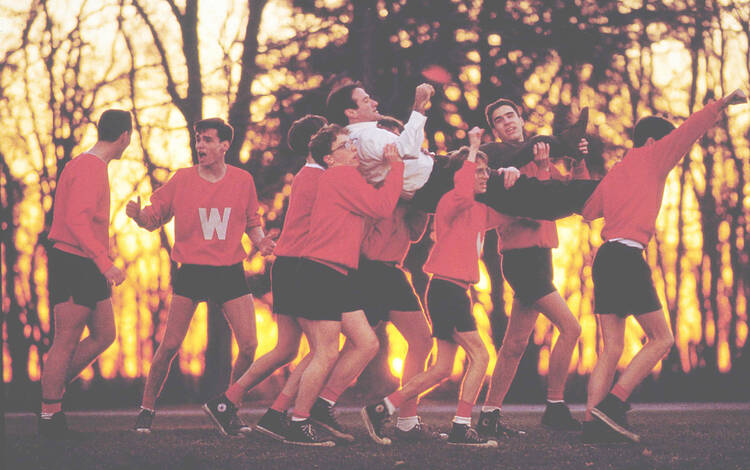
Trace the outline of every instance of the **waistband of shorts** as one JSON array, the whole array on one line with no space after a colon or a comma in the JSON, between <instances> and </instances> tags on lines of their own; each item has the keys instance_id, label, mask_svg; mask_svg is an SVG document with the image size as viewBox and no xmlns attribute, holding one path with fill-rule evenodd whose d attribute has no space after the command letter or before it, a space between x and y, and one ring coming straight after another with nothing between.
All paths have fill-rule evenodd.
<instances>
[{"instance_id":1,"label":"waistband of shorts","mask_svg":"<svg viewBox=\"0 0 750 470\"><path fill-rule=\"evenodd\" d=\"M451 283L455 285L463 288L467 290L471 287L472 283L465 281L437 275L433 275L431 280L437 280Z\"/></svg>"},{"instance_id":2,"label":"waistband of shorts","mask_svg":"<svg viewBox=\"0 0 750 470\"><path fill-rule=\"evenodd\" d=\"M641 250L645 250L645 246L641 243L631 239L623 238L614 238L606 241L606 243L613 243L615 242L632 248L636 248Z\"/></svg>"}]
</instances>

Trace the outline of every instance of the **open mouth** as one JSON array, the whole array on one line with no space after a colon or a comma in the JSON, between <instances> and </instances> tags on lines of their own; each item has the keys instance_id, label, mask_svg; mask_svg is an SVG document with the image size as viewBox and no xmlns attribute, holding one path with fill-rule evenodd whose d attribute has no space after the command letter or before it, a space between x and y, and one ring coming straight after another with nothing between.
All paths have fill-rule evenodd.
<instances>
[{"instance_id":1,"label":"open mouth","mask_svg":"<svg viewBox=\"0 0 750 470\"><path fill-rule=\"evenodd\" d=\"M200 160L201 159L205 158L207 154L205 153L207 152L198 152L198 156Z\"/></svg>"}]
</instances>

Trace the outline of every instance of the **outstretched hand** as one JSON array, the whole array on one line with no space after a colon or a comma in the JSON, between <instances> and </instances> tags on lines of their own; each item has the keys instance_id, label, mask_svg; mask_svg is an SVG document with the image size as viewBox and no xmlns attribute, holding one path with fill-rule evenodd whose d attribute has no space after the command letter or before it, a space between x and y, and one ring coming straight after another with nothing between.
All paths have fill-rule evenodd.
<instances>
[{"instance_id":1,"label":"outstretched hand","mask_svg":"<svg viewBox=\"0 0 750 470\"><path fill-rule=\"evenodd\" d=\"M746 103L748 100L746 93L741 89L736 89L731 93L723 98L723 107L727 107L727 106Z\"/></svg>"},{"instance_id":2,"label":"outstretched hand","mask_svg":"<svg viewBox=\"0 0 750 470\"><path fill-rule=\"evenodd\" d=\"M141 205L141 200L139 195L136 201L129 201L126 206L126 215L140 225Z\"/></svg>"}]
</instances>

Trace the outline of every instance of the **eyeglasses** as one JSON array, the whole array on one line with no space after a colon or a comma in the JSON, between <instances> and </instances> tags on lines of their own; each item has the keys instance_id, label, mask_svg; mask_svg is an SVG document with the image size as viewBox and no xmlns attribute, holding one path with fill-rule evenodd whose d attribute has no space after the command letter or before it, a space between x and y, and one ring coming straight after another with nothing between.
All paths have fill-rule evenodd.
<instances>
[{"instance_id":1,"label":"eyeglasses","mask_svg":"<svg viewBox=\"0 0 750 470\"><path fill-rule=\"evenodd\" d=\"M350 150L355 148L355 144L351 139L347 139L346 141L339 145L331 149L331 153L332 153L342 148L346 148Z\"/></svg>"}]
</instances>

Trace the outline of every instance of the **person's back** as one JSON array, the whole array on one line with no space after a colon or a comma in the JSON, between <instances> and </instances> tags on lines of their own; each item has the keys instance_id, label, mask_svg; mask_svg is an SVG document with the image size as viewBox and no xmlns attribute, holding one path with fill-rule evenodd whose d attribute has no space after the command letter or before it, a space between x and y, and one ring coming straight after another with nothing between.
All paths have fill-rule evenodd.
<instances>
[{"instance_id":1,"label":"person's back","mask_svg":"<svg viewBox=\"0 0 750 470\"><path fill-rule=\"evenodd\" d=\"M644 250L653 234L668 174L695 142L716 120L720 111L729 105L747 102L747 98L740 89L727 96L710 104L690 117L677 129L665 119L654 117L642 118L635 126L633 136L634 146L603 180L584 206L583 217L590 220L604 216L602 237L605 241L597 251L592 268L594 287L594 310L600 323L604 345L589 380L586 417L583 426L583 440L590 443L622 440L639 441L641 437L629 430L626 413L630 408L628 399L634 390L648 375L674 344L674 339L653 283L651 270L644 256ZM649 339L627 366L611 389L617 365L623 352L623 342L627 318L632 314Z\"/></svg>"}]
</instances>

